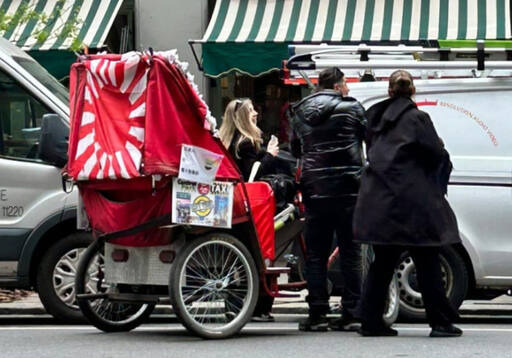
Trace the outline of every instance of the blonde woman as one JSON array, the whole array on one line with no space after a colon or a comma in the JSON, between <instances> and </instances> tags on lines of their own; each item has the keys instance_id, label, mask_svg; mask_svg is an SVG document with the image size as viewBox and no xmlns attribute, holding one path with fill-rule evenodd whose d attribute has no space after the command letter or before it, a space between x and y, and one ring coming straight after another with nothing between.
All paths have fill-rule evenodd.
<instances>
[{"instance_id":1,"label":"blonde woman","mask_svg":"<svg viewBox=\"0 0 512 358\"><path fill-rule=\"evenodd\" d=\"M242 173L244 180L248 180L253 166L255 162L259 161L261 165L257 172L255 179L275 172L275 158L279 151L278 145L277 141L270 141L265 152L262 148L262 132L256 125L258 112L255 111L252 101L249 99L236 99L227 104L219 134L222 142L228 150L235 160Z\"/></svg>"},{"instance_id":2,"label":"blonde woman","mask_svg":"<svg viewBox=\"0 0 512 358\"><path fill-rule=\"evenodd\" d=\"M221 141L228 150L236 162L242 174L245 181L248 181L253 166L258 160L261 164L255 176L256 180L265 175L276 173L276 157L279 151L277 140L270 141L265 152L262 148L262 132L257 126L257 118L258 112L255 111L252 101L249 99L235 99L228 104L225 111L222 124L219 133ZM253 314L252 321L269 322L275 321L270 312L273 304L273 297L269 296L261 292Z\"/></svg>"}]
</instances>

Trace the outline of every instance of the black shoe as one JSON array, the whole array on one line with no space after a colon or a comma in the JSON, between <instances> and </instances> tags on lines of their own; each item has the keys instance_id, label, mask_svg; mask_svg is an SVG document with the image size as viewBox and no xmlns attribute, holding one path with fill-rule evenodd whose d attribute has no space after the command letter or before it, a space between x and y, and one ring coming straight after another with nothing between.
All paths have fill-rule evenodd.
<instances>
[{"instance_id":1,"label":"black shoe","mask_svg":"<svg viewBox=\"0 0 512 358\"><path fill-rule=\"evenodd\" d=\"M370 337L374 337L385 336L389 337L398 335L398 331L389 327L384 327L377 329L364 329L362 326L358 331L358 332L361 336Z\"/></svg>"},{"instance_id":2,"label":"black shoe","mask_svg":"<svg viewBox=\"0 0 512 358\"><path fill-rule=\"evenodd\" d=\"M304 331L323 332L328 330L328 321L325 315L321 315L319 316L310 316L306 319L300 322L299 325L299 330Z\"/></svg>"},{"instance_id":3,"label":"black shoe","mask_svg":"<svg viewBox=\"0 0 512 358\"><path fill-rule=\"evenodd\" d=\"M339 318L333 319L329 321L328 325L331 330L336 331L357 331L360 327L360 323L355 318L348 316L343 315Z\"/></svg>"},{"instance_id":4,"label":"black shoe","mask_svg":"<svg viewBox=\"0 0 512 358\"><path fill-rule=\"evenodd\" d=\"M251 319L251 321L256 322L275 322L275 318L269 313L261 313L263 314L258 314L254 315Z\"/></svg>"},{"instance_id":5,"label":"black shoe","mask_svg":"<svg viewBox=\"0 0 512 358\"><path fill-rule=\"evenodd\" d=\"M452 324L448 324L450 325L434 325L431 330L430 337L458 337L462 335L463 331L457 327Z\"/></svg>"}]
</instances>

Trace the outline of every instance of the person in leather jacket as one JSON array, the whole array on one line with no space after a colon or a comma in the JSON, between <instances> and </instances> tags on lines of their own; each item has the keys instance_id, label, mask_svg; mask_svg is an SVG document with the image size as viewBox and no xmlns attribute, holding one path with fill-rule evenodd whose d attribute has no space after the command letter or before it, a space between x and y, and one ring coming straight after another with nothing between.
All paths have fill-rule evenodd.
<instances>
[{"instance_id":1,"label":"person in leather jacket","mask_svg":"<svg viewBox=\"0 0 512 358\"><path fill-rule=\"evenodd\" d=\"M309 317L299 325L300 330L313 331L325 331L329 327L334 330L353 330L357 328L354 324L358 315L356 308L360 298L361 284L361 246L353 241L352 226L353 211L356 203L363 163L362 144L366 128L366 122L362 105L353 98L347 96L349 91L346 84L343 72L336 68L330 68L320 72L318 88L314 93L291 106L289 115L293 132L290 144L293 156L302 159L300 185L306 209L306 222L304 234L306 242L306 276L308 291ZM344 282L342 318L328 322L325 314L329 312L327 281L327 262L332 249L334 232L340 249L341 270Z\"/></svg>"}]
</instances>

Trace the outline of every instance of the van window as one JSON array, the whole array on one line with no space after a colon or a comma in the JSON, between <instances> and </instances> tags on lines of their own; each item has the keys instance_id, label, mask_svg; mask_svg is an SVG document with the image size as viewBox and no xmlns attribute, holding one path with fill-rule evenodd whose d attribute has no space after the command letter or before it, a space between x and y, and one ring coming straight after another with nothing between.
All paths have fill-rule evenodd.
<instances>
[{"instance_id":1,"label":"van window","mask_svg":"<svg viewBox=\"0 0 512 358\"><path fill-rule=\"evenodd\" d=\"M51 75L37 62L30 58L25 58L21 57L13 56L13 59L22 67L33 76L42 84L48 89L66 105L69 105L69 93L68 89L59 82Z\"/></svg>"},{"instance_id":2,"label":"van window","mask_svg":"<svg viewBox=\"0 0 512 358\"><path fill-rule=\"evenodd\" d=\"M41 130L41 124L42 116L47 113L52 113L49 109L43 105L13 79L0 71L0 155L7 157L18 158L40 161L38 157L38 147Z\"/></svg>"}]
</instances>

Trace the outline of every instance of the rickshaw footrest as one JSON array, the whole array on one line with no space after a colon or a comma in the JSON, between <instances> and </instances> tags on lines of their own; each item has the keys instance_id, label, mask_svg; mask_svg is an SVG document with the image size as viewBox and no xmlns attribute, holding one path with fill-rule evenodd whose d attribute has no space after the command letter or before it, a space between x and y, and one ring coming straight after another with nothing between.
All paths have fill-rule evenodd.
<instances>
[{"instance_id":1,"label":"rickshaw footrest","mask_svg":"<svg viewBox=\"0 0 512 358\"><path fill-rule=\"evenodd\" d=\"M108 294L106 293L91 293L89 294L77 294L76 297L79 300L86 300L103 299L108 297Z\"/></svg>"},{"instance_id":2,"label":"rickshaw footrest","mask_svg":"<svg viewBox=\"0 0 512 358\"><path fill-rule=\"evenodd\" d=\"M297 282L286 283L280 284L278 286L280 291L281 290L300 290L306 288L306 281L299 281Z\"/></svg>"},{"instance_id":3,"label":"rickshaw footrest","mask_svg":"<svg viewBox=\"0 0 512 358\"><path fill-rule=\"evenodd\" d=\"M265 275L275 275L277 276L283 273L290 273L291 270L290 267L268 267L266 268L265 269Z\"/></svg>"},{"instance_id":4,"label":"rickshaw footrest","mask_svg":"<svg viewBox=\"0 0 512 358\"><path fill-rule=\"evenodd\" d=\"M159 302L159 296L155 295L137 294L125 293L121 293L119 294L109 294L108 297L111 301L132 302L135 303L155 303L155 304Z\"/></svg>"},{"instance_id":5,"label":"rickshaw footrest","mask_svg":"<svg viewBox=\"0 0 512 358\"><path fill-rule=\"evenodd\" d=\"M136 303L155 303L155 304L159 302L159 296L153 295L136 294L126 293L98 293L92 294L79 294L76 296L78 300L88 300L103 299L107 299L111 301L129 302Z\"/></svg>"},{"instance_id":6,"label":"rickshaw footrest","mask_svg":"<svg viewBox=\"0 0 512 358\"><path fill-rule=\"evenodd\" d=\"M289 293L277 292L277 293L273 295L273 297L280 298L298 298L302 296L298 293Z\"/></svg>"}]
</instances>

